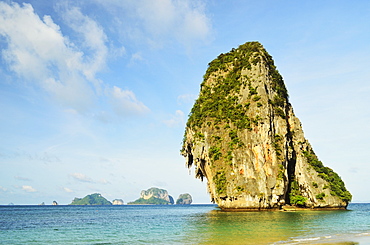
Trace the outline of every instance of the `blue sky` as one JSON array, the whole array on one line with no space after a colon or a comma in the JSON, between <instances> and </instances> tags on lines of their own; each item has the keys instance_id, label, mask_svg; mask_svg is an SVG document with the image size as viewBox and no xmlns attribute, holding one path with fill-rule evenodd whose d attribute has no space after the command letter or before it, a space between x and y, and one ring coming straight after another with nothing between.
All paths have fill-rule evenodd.
<instances>
[{"instance_id":1,"label":"blue sky","mask_svg":"<svg viewBox=\"0 0 370 245\"><path fill-rule=\"evenodd\" d=\"M102 0L79 1L55 0L34 0L30 1L0 1L0 204L37 204L43 202L50 205L54 199L61 204L68 204L75 198L98 192L110 200L120 198L127 202L137 199L141 190L154 186L166 189L175 199L182 193L191 193L195 203L210 203L205 184L194 178L193 172L186 169L183 157L179 154L187 116L199 92L199 86L208 63L219 55L248 41L260 41L272 56L285 81L295 113L301 120L305 135L324 164L334 169L342 178L353 195L353 202L370 202L369 185L370 107L370 44L370 1L252 1L138 0L134 1Z\"/></svg>"}]
</instances>

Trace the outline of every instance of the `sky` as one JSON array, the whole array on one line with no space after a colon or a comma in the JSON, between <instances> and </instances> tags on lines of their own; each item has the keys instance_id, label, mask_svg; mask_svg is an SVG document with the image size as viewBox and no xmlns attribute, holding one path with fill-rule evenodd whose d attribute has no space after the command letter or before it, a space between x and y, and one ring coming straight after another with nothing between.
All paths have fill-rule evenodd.
<instances>
[{"instance_id":1,"label":"sky","mask_svg":"<svg viewBox=\"0 0 370 245\"><path fill-rule=\"evenodd\" d=\"M100 192L107 200L122 199L125 203L139 199L141 191L153 187L166 189L175 199L182 193L191 193L194 203L211 203L205 183L194 178L194 169L185 169L185 160L180 153L187 117L198 94L207 65L221 53L225 53L248 41L259 41L273 58L278 69L285 81L296 116L300 119L306 136L321 161L340 175L353 196L353 202L369 202L370 170L370 44L370 1L364 0L353 1L339 0L318 1L274 0L258 1L238 0L91 0L87 1L51 0L7 1L0 2L0 204L51 204L54 200L61 204L69 204L74 198Z\"/></svg>"}]
</instances>

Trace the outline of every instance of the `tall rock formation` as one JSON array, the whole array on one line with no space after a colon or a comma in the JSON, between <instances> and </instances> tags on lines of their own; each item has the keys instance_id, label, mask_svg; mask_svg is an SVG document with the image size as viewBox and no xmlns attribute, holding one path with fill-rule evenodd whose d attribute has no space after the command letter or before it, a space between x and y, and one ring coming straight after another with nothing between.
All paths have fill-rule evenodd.
<instances>
[{"instance_id":1,"label":"tall rock formation","mask_svg":"<svg viewBox=\"0 0 370 245\"><path fill-rule=\"evenodd\" d=\"M293 109L288 99L288 93L282 78L275 66L273 60L260 43L256 42L249 42L242 45L226 54L222 54L210 63L201 86L200 94L193 107L189 116L185 132L181 153L186 159L186 164L189 168L194 164L196 177L202 179L206 178L211 199L223 209L277 209L287 204L303 207L318 208L345 208L348 204L352 197L346 189L342 180L331 168L325 167L315 154L310 144L305 138L299 119L294 114Z\"/></svg>"}]
</instances>

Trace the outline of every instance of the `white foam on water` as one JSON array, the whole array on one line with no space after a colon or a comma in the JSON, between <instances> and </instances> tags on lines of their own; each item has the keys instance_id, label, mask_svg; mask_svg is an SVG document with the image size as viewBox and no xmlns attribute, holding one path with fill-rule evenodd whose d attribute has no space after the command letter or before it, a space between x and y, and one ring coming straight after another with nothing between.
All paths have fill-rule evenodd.
<instances>
[{"instance_id":1,"label":"white foam on water","mask_svg":"<svg viewBox=\"0 0 370 245\"><path fill-rule=\"evenodd\" d=\"M303 242L316 241L322 239L321 237L312 237L310 238L305 238L295 239L292 241L299 242Z\"/></svg>"},{"instance_id":2,"label":"white foam on water","mask_svg":"<svg viewBox=\"0 0 370 245\"><path fill-rule=\"evenodd\" d=\"M325 238L329 238L332 236L326 236L324 237L315 237L299 238L293 238L289 241L280 241L273 244L286 244L284 245L293 244L309 244L313 241L316 241L321 240Z\"/></svg>"}]
</instances>

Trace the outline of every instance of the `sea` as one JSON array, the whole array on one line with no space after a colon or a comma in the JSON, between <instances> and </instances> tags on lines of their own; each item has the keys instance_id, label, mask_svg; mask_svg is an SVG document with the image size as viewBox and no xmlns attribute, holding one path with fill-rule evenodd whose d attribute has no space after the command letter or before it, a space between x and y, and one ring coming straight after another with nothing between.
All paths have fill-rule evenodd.
<instances>
[{"instance_id":1,"label":"sea","mask_svg":"<svg viewBox=\"0 0 370 245\"><path fill-rule=\"evenodd\" d=\"M348 206L348 210L326 211L274 211L252 212L223 212L215 205L149 205L73 206L66 205L50 206L0 206L0 244L143 244L272 244L276 245L287 244L338 244L342 245L359 244L370 244L370 204L359 204L353 203Z\"/></svg>"}]
</instances>

